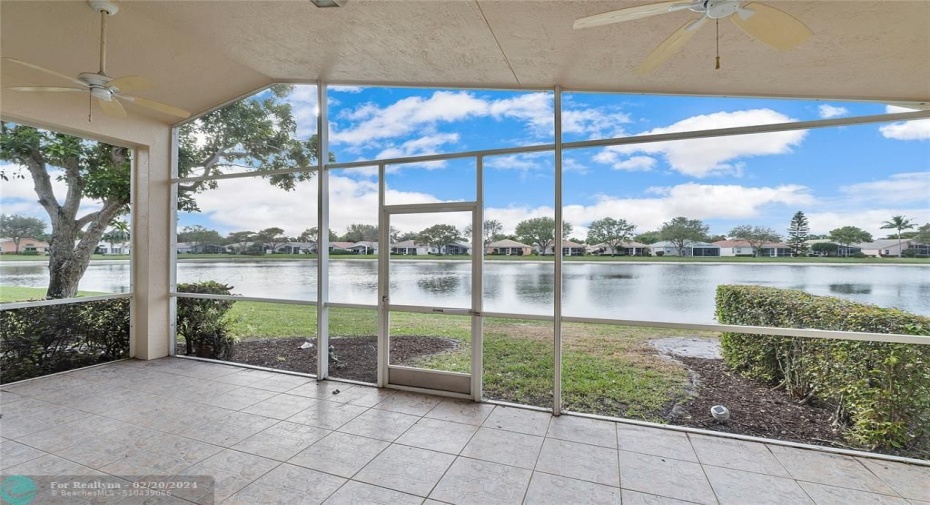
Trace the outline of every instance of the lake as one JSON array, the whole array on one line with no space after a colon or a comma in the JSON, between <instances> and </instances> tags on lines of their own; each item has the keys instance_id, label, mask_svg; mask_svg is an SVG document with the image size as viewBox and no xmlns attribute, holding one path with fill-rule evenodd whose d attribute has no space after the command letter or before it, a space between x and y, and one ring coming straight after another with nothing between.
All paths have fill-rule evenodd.
<instances>
[{"instance_id":1,"label":"lake","mask_svg":"<svg viewBox=\"0 0 930 505\"><path fill-rule=\"evenodd\" d=\"M816 265L787 265L750 263L710 264L567 262L563 265L563 313L567 316L706 323L713 322L715 286L722 284L749 284L797 289L818 295L830 295L886 307L894 307L922 315L930 315L930 266ZM305 300L316 300L316 260L181 261L177 270L178 282L214 280L234 286L234 293L248 296ZM454 261L404 260L391 262L391 300L393 304L467 308L470 303L470 262ZM552 314L554 266L552 262L485 262L484 289L484 312ZM338 303L377 304L377 263L373 260L338 260L330 261L330 300ZM129 261L93 261L79 286L82 290L120 293L129 291ZM0 264L0 283L12 286L47 287L48 278L47 265L37 262L4 262Z\"/></svg>"}]
</instances>

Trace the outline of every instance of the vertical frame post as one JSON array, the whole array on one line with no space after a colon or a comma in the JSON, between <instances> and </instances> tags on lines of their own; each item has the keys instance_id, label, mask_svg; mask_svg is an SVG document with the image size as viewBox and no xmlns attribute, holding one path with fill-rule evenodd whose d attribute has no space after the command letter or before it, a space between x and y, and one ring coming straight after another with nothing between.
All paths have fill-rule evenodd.
<instances>
[{"instance_id":1,"label":"vertical frame post","mask_svg":"<svg viewBox=\"0 0 930 505\"><path fill-rule=\"evenodd\" d=\"M171 182L169 209L170 214L169 219L170 226L168 243L169 251L169 267L168 272L169 278L168 287L170 292L177 292L177 232L178 212L177 207L179 187L180 183L176 182ZM169 332L169 356L177 356L176 346L177 342L177 297L169 295L169 320L168 324ZM179 128L175 125L171 130L171 180L176 181L179 177L178 155L179 151ZM137 234L134 228L131 232L133 252L132 250L133 259L136 255L135 238ZM135 211L132 216L135 223ZM131 355L136 356L132 349ZM135 286L132 291L135 292Z\"/></svg>"},{"instance_id":2,"label":"vertical frame post","mask_svg":"<svg viewBox=\"0 0 930 505\"><path fill-rule=\"evenodd\" d=\"M385 178L386 166L381 162L378 166L378 186L379 190L378 201L379 228L378 281L378 333L377 340L378 344L377 365L377 387L385 387L388 382L389 350L389 328L390 322L388 309L389 301L389 271L390 249L390 221L389 216L385 210Z\"/></svg>"},{"instance_id":3,"label":"vertical frame post","mask_svg":"<svg viewBox=\"0 0 930 505\"><path fill-rule=\"evenodd\" d=\"M481 402L483 394L483 287L483 273L485 249L483 241L484 237L483 222L483 156L479 155L476 159L476 206L473 212L472 227L472 316L471 320L472 326L472 371L471 391L474 401Z\"/></svg>"},{"instance_id":4,"label":"vertical frame post","mask_svg":"<svg viewBox=\"0 0 930 505\"><path fill-rule=\"evenodd\" d=\"M562 169L562 125L561 121L562 105L561 98L562 88L558 84L554 89L554 137L555 200L554 269L554 317L553 321L554 339L553 351L554 355L553 414L557 416L561 414L562 398L562 289L562 238L563 234Z\"/></svg>"},{"instance_id":5,"label":"vertical frame post","mask_svg":"<svg viewBox=\"0 0 930 505\"><path fill-rule=\"evenodd\" d=\"M318 227L317 248L318 252L317 273L317 381L328 379L329 337L328 287L329 269L329 214L328 173L327 166L329 154L328 137L328 115L327 92L326 83L322 80L318 80L317 85L318 113L317 120L318 156L317 178L318 186L317 210L318 214Z\"/></svg>"}]
</instances>

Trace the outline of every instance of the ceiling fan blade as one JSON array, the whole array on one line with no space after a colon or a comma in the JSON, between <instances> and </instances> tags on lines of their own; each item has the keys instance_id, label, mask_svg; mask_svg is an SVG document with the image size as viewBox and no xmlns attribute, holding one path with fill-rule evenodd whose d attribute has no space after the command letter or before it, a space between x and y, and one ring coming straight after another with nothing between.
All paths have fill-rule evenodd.
<instances>
[{"instance_id":1,"label":"ceiling fan blade","mask_svg":"<svg viewBox=\"0 0 930 505\"><path fill-rule=\"evenodd\" d=\"M106 86L118 88L122 92L126 92L139 91L150 88L152 85L150 81L140 76L127 76L114 79L108 82Z\"/></svg>"},{"instance_id":2,"label":"ceiling fan blade","mask_svg":"<svg viewBox=\"0 0 930 505\"><path fill-rule=\"evenodd\" d=\"M3 60L11 62L49 74L69 81L82 86L86 87L86 84L76 78L33 64L13 58L3 57Z\"/></svg>"},{"instance_id":3,"label":"ceiling fan blade","mask_svg":"<svg viewBox=\"0 0 930 505\"><path fill-rule=\"evenodd\" d=\"M590 16L576 20L573 25L574 29L586 28L638 19L692 7L693 3L685 2L680 1L669 1L650 4L627 8Z\"/></svg>"},{"instance_id":4,"label":"ceiling fan blade","mask_svg":"<svg viewBox=\"0 0 930 505\"><path fill-rule=\"evenodd\" d=\"M189 117L191 113L182 109L169 105L143 98L119 94L119 98L125 99L138 105L145 107L167 114L178 117L183 119Z\"/></svg>"},{"instance_id":5,"label":"ceiling fan blade","mask_svg":"<svg viewBox=\"0 0 930 505\"><path fill-rule=\"evenodd\" d=\"M125 109L117 100L113 99L109 100L97 99L98 102L105 115L112 117L123 118L127 117Z\"/></svg>"},{"instance_id":6,"label":"ceiling fan blade","mask_svg":"<svg viewBox=\"0 0 930 505\"><path fill-rule=\"evenodd\" d=\"M15 91L22 91L33 92L37 91L44 92L86 92L86 89L63 87L53 87L31 86L17 86L19 87L14 87L6 88Z\"/></svg>"},{"instance_id":7,"label":"ceiling fan blade","mask_svg":"<svg viewBox=\"0 0 930 505\"><path fill-rule=\"evenodd\" d=\"M707 17L702 17L697 20L690 21L684 25L671 35L651 52L646 58L634 71L636 74L643 75L650 73L656 69L670 57L682 48L706 21Z\"/></svg>"},{"instance_id":8,"label":"ceiling fan blade","mask_svg":"<svg viewBox=\"0 0 930 505\"><path fill-rule=\"evenodd\" d=\"M803 42L813 34L807 26L797 19L781 10L757 3L751 3L742 8L736 15L730 16L731 21L750 36L768 45L781 50L791 49ZM752 15L747 15L747 11Z\"/></svg>"}]
</instances>

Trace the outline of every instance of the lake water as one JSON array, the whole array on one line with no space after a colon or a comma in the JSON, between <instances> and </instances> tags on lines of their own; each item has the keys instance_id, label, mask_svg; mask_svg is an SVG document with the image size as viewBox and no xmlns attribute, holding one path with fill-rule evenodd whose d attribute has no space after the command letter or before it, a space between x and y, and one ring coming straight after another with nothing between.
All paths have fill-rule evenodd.
<instances>
[{"instance_id":1,"label":"lake water","mask_svg":"<svg viewBox=\"0 0 930 505\"><path fill-rule=\"evenodd\" d=\"M722 284L748 284L798 289L814 294L836 296L886 307L893 307L930 316L930 266L812 265L751 264L589 263L566 262L563 267L563 313L568 316L685 322L713 322L715 286ZM233 286L236 294L259 297L307 300L316 300L316 260L258 260L254 261L187 261L178 263L177 282L215 280ZM391 300L393 304L467 308L470 304L470 262L454 261L404 260L391 262ZM484 311L543 315L552 313L554 265L550 262L490 262L485 263L484 290ZM373 260L338 260L330 261L330 300L336 302L376 305L377 301L377 263ZM129 291L129 261L93 261L79 286L82 290L120 293ZM0 284L11 286L46 287L49 278L46 265L36 262L4 262L0 264Z\"/></svg>"}]
</instances>

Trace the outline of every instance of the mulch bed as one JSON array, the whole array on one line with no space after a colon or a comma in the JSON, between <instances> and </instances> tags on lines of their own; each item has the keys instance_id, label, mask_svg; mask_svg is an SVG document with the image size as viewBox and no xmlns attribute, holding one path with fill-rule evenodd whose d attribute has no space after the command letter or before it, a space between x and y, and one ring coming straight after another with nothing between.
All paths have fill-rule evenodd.
<instances>
[{"instance_id":1,"label":"mulch bed","mask_svg":"<svg viewBox=\"0 0 930 505\"><path fill-rule=\"evenodd\" d=\"M314 338L310 341L315 345L306 349L299 348L306 340L302 338L280 338L272 339L242 341L235 344L233 362L290 371L316 374L317 352ZM360 336L358 337L331 337L330 342L337 361L330 361L330 377L373 383L377 382L377 336ZM457 347L456 341L444 338L417 336L392 336L390 353L392 363L408 363L420 357L453 350Z\"/></svg>"},{"instance_id":2,"label":"mulch bed","mask_svg":"<svg viewBox=\"0 0 930 505\"><path fill-rule=\"evenodd\" d=\"M675 407L667 418L673 424L724 432L819 445L844 447L841 428L832 425L833 408L814 402L802 404L790 397L781 389L776 389L745 378L728 370L720 359L710 359L675 357L693 371L693 392L696 396ZM730 410L730 419L723 424L712 417L710 410L713 405L724 405Z\"/></svg>"}]
</instances>

